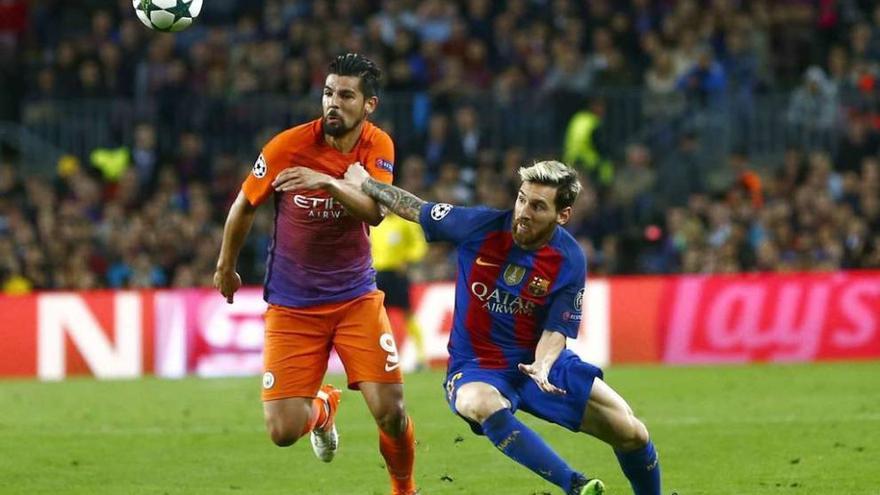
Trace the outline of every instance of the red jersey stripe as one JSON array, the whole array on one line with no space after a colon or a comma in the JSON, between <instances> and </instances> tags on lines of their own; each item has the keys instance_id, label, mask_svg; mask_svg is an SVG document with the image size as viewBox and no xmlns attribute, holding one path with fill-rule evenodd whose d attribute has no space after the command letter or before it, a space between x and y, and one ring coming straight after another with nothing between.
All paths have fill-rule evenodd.
<instances>
[{"instance_id":1,"label":"red jersey stripe","mask_svg":"<svg viewBox=\"0 0 880 495\"><path fill-rule=\"evenodd\" d=\"M487 368L502 369L507 367L507 360L499 346L494 343L491 334L493 323L491 313L483 307L483 303L477 299L471 294L465 319L465 325L469 335L472 349L481 367ZM478 250L477 257L498 257L500 253L507 253L512 245L512 236L507 232L497 231L489 233ZM470 275L467 280L497 280L502 269L502 265L472 263Z\"/></svg>"},{"instance_id":2,"label":"red jersey stripe","mask_svg":"<svg viewBox=\"0 0 880 495\"><path fill-rule=\"evenodd\" d=\"M557 279L564 260L561 253L548 244L534 253L532 268L524 278L518 296L526 300L540 299L543 303ZM541 322L536 321L536 315L515 314L514 331L515 341L520 347L534 349L544 329L538 327ZM545 295L539 296L531 293L529 287L535 276L550 282Z\"/></svg>"}]
</instances>

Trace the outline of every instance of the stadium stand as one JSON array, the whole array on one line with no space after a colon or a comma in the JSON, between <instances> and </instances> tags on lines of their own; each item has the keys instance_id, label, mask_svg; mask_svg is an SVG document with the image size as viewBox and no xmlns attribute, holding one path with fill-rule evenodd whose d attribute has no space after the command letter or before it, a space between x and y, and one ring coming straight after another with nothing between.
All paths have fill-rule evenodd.
<instances>
[{"instance_id":1,"label":"stadium stand","mask_svg":"<svg viewBox=\"0 0 880 495\"><path fill-rule=\"evenodd\" d=\"M364 52L385 70L386 82L376 122L396 138L398 183L429 200L507 206L516 186L516 168L535 159L569 156L581 167L586 186L569 229L582 243L594 274L829 270L880 267L880 7L868 1L816 2L795 0L727 2L629 0L551 1L348 0L303 2L288 0L212 0L195 27L174 36L148 32L131 15L131 2L41 0L0 2L0 144L0 286L6 294L57 288L210 286L224 216L259 148L274 132L317 115L325 66L333 53ZM246 283L259 283L272 227L271 213L261 212L239 266ZM416 280L451 279L453 269L448 248L434 245L413 275Z\"/></svg>"}]
</instances>

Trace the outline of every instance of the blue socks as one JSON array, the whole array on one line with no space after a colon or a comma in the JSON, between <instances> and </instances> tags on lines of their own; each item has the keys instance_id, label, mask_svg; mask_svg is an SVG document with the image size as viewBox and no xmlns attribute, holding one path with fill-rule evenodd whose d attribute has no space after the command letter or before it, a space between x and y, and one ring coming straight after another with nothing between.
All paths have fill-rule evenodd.
<instances>
[{"instance_id":1,"label":"blue socks","mask_svg":"<svg viewBox=\"0 0 880 495\"><path fill-rule=\"evenodd\" d=\"M628 452L614 451L617 457L623 472L630 482L635 495L660 495L661 484L660 477L660 467L658 458L653 444L650 440L647 445L639 450Z\"/></svg>"},{"instance_id":2,"label":"blue socks","mask_svg":"<svg viewBox=\"0 0 880 495\"><path fill-rule=\"evenodd\" d=\"M546 444L537 434L522 423L507 409L502 409L493 414L483 422L482 427L484 433L496 447L509 457L554 484L560 487L567 493L571 490L573 481L581 479L582 475L575 471ZM649 441L647 445L641 449L630 452L615 452L623 472L630 482L635 495L660 495L661 485L660 465L653 442Z\"/></svg>"},{"instance_id":3,"label":"blue socks","mask_svg":"<svg viewBox=\"0 0 880 495\"><path fill-rule=\"evenodd\" d=\"M572 481L578 478L579 474L572 470L563 459L558 456L539 436L516 418L509 409L502 409L494 413L483 422L482 427L483 431L493 444L507 456L536 473L548 481L560 487L568 493L571 488Z\"/></svg>"}]
</instances>

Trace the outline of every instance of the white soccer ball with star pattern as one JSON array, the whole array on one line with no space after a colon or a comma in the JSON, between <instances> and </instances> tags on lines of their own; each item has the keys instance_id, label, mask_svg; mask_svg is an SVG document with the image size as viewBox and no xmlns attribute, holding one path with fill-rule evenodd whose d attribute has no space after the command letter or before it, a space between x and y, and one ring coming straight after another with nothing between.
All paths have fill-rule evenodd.
<instances>
[{"instance_id":1,"label":"white soccer ball with star pattern","mask_svg":"<svg viewBox=\"0 0 880 495\"><path fill-rule=\"evenodd\" d=\"M139 20L150 29L166 32L176 32L188 28L201 11L203 0L132 0L133 6Z\"/></svg>"}]
</instances>

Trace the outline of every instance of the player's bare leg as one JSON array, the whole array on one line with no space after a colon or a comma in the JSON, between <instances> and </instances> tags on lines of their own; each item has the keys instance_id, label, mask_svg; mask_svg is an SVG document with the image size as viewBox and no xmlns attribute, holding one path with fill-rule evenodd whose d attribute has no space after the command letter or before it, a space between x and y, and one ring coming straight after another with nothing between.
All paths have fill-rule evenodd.
<instances>
[{"instance_id":1,"label":"player's bare leg","mask_svg":"<svg viewBox=\"0 0 880 495\"><path fill-rule=\"evenodd\" d=\"M338 444L338 437L335 426L334 419L340 396L340 391L330 385L325 385L320 390L317 397L298 397L268 401L264 402L264 415L268 433L275 444L282 447L290 446L307 433L311 433L311 443L317 457L324 462L330 462L334 457Z\"/></svg>"},{"instance_id":2,"label":"player's bare leg","mask_svg":"<svg viewBox=\"0 0 880 495\"><path fill-rule=\"evenodd\" d=\"M652 495L660 493L660 471L658 459L646 427L635 415L624 399L601 379L595 378L581 424L580 430L610 444L615 451L622 469L632 485L634 492L638 495Z\"/></svg>"},{"instance_id":3,"label":"player's bare leg","mask_svg":"<svg viewBox=\"0 0 880 495\"><path fill-rule=\"evenodd\" d=\"M648 441L648 431L644 424L634 415L632 410L625 400L601 379L595 378L580 429L585 432L611 445L615 450L630 451L644 447Z\"/></svg>"},{"instance_id":4,"label":"player's bare leg","mask_svg":"<svg viewBox=\"0 0 880 495\"><path fill-rule=\"evenodd\" d=\"M396 384L361 382L359 386L368 407L375 420L380 431L380 452L385 460L392 484L392 494L397 495L410 495L416 492L413 476L414 454L414 437L412 420L407 416L404 403L402 384Z\"/></svg>"},{"instance_id":5,"label":"player's bare leg","mask_svg":"<svg viewBox=\"0 0 880 495\"><path fill-rule=\"evenodd\" d=\"M511 405L508 399L502 395L496 387L482 382L471 382L460 386L456 393L455 408L458 413L481 426L483 432L490 441L508 457L561 488L568 494L581 495L603 494L604 486L600 480L589 480L581 473L574 470L560 457L532 430L515 418L510 409Z\"/></svg>"},{"instance_id":6,"label":"player's bare leg","mask_svg":"<svg viewBox=\"0 0 880 495\"><path fill-rule=\"evenodd\" d=\"M510 403L494 386L480 382L471 382L465 384L460 387L456 395L455 408L460 414L481 425L489 416L502 409L506 409L510 407Z\"/></svg>"},{"instance_id":7,"label":"player's bare leg","mask_svg":"<svg viewBox=\"0 0 880 495\"><path fill-rule=\"evenodd\" d=\"M283 447L292 445L307 432L306 427L312 416L312 409L313 399L309 397L297 397L291 398L267 401L263 402L264 410L264 415L267 431L274 444Z\"/></svg>"},{"instance_id":8,"label":"player's bare leg","mask_svg":"<svg viewBox=\"0 0 880 495\"><path fill-rule=\"evenodd\" d=\"M402 384L396 384L361 382L359 386L367 405L379 428L387 434L393 437L399 436L407 428L407 418L405 409Z\"/></svg>"}]
</instances>

